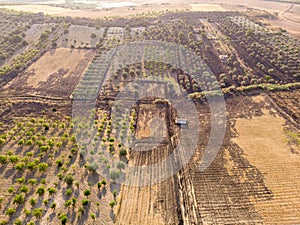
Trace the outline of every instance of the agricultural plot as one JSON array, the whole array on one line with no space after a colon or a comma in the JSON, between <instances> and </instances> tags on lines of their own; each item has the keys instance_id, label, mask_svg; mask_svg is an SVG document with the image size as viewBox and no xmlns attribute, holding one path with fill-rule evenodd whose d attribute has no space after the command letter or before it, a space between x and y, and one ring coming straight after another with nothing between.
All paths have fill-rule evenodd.
<instances>
[{"instance_id":1,"label":"agricultural plot","mask_svg":"<svg viewBox=\"0 0 300 225\"><path fill-rule=\"evenodd\" d=\"M39 47L29 54L28 58L42 50L43 54L18 73L0 89L0 182L4 184L0 191L0 224L148 224L298 224L300 203L299 187L299 154L300 150L299 121L299 42L281 32L274 32L251 20L251 16L233 12L221 12L209 4L203 13L196 7L193 12L171 12L136 16L138 18L112 18L101 20L44 17L45 23L31 25L24 30L28 43L38 42ZM199 166L206 166L204 158L211 162L204 171L199 170ZM224 127L225 137L215 137Z\"/></svg>"},{"instance_id":2,"label":"agricultural plot","mask_svg":"<svg viewBox=\"0 0 300 225\"><path fill-rule=\"evenodd\" d=\"M83 50L75 50L64 48L58 48L45 53L38 61L34 63L25 71L23 76L14 79L3 88L6 93L9 91L10 94L18 92L27 95L34 94L32 95L53 96L58 96L66 98L70 96L86 68L95 54L91 51Z\"/></svg>"},{"instance_id":3,"label":"agricultural plot","mask_svg":"<svg viewBox=\"0 0 300 225\"><path fill-rule=\"evenodd\" d=\"M262 33L269 32L269 30L253 22L247 18L246 18L243 16L233 16L235 17L230 17L231 20L239 26L245 29L251 30L255 32L256 33Z\"/></svg>"},{"instance_id":4,"label":"agricultural plot","mask_svg":"<svg viewBox=\"0 0 300 225\"><path fill-rule=\"evenodd\" d=\"M105 210L101 209L101 217L99 217L100 209L101 205L108 205L109 201L113 201L113 196L110 192L110 189L104 180L100 185L97 185L99 177L95 180L95 176L83 167L83 162L76 144L74 135L72 135L72 126L70 117L60 120L53 120L45 118L25 117L16 122L6 134L2 134L1 140L6 140L1 145L1 174L0 179L3 184L1 190L1 212L1 220L21 221L28 223L31 221L37 224L46 221L53 224L58 224L65 218L71 218L70 223L92 223L92 221L102 224L111 223L110 214L110 210ZM56 211L66 211L58 217ZM18 148L11 150L15 144ZM90 215L94 215L94 220Z\"/></svg>"},{"instance_id":5,"label":"agricultural plot","mask_svg":"<svg viewBox=\"0 0 300 225\"><path fill-rule=\"evenodd\" d=\"M236 126L238 137L233 140L244 150L245 158L261 172L264 176L265 183L272 193L272 199L254 202L255 207L262 216L267 224L275 224L281 221L285 224L295 224L299 223L300 213L299 209L300 205L298 189L299 185L298 179L300 170L299 165L299 153L300 148L299 144L291 144L288 140L288 136L285 130L290 128L284 127L287 122L282 117L271 115L274 114L279 114L274 109L270 112L264 108L263 115L249 120L247 119L237 119ZM262 98L258 101L266 101L266 99ZM266 124L273 124L271 127ZM289 130L289 134L294 133ZM261 149L265 149L262 153ZM294 135L297 136L297 131ZM287 177L287 171L289 172Z\"/></svg>"},{"instance_id":6,"label":"agricultural plot","mask_svg":"<svg viewBox=\"0 0 300 225\"><path fill-rule=\"evenodd\" d=\"M278 84L281 83L286 83L298 81L298 74L299 60L295 51L295 43L298 42L289 37L292 41L287 42L288 47L283 44L277 49L281 52L273 52L269 54L268 51L272 51L274 43L268 41L270 37L274 36L274 38L278 40L276 44L280 44L282 39L283 40L287 38L284 34L255 34L253 31L240 29L238 26L227 23L226 20L220 21L220 29L226 34L233 38L235 46L241 58L243 58L248 67L252 68L254 73L257 77L252 78L255 80L250 80L251 83L260 83L265 82ZM234 31L236 35L232 36Z\"/></svg>"},{"instance_id":7,"label":"agricultural plot","mask_svg":"<svg viewBox=\"0 0 300 225\"><path fill-rule=\"evenodd\" d=\"M91 48L95 48L99 42L103 37L105 29L106 28L99 28L83 26L76 25L72 25L66 30L65 34L60 37L57 41L57 46L62 47L72 47Z\"/></svg>"},{"instance_id":8,"label":"agricultural plot","mask_svg":"<svg viewBox=\"0 0 300 225\"><path fill-rule=\"evenodd\" d=\"M35 24L31 25L29 29L27 30L26 31L25 35L25 40L32 45L36 43L38 43L40 37L42 33L48 30L50 31L50 30L56 26L57 26L57 24L51 23L47 24Z\"/></svg>"}]
</instances>

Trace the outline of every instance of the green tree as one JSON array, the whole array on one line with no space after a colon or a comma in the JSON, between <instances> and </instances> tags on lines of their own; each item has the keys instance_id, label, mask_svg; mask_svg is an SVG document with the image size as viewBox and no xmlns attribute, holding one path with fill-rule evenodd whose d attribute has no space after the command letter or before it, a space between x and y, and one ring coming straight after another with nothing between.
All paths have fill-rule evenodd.
<instances>
[{"instance_id":1,"label":"green tree","mask_svg":"<svg viewBox=\"0 0 300 225\"><path fill-rule=\"evenodd\" d=\"M25 178L23 177L19 178L18 177L15 181L20 184L22 184L25 180Z\"/></svg>"},{"instance_id":2,"label":"green tree","mask_svg":"<svg viewBox=\"0 0 300 225\"><path fill-rule=\"evenodd\" d=\"M16 170L21 171L24 169L25 165L25 163L24 162L20 162L16 164L15 167Z\"/></svg>"},{"instance_id":3,"label":"green tree","mask_svg":"<svg viewBox=\"0 0 300 225\"><path fill-rule=\"evenodd\" d=\"M112 209L116 204L116 202L115 201L111 201L109 204Z\"/></svg>"},{"instance_id":4,"label":"green tree","mask_svg":"<svg viewBox=\"0 0 300 225\"><path fill-rule=\"evenodd\" d=\"M65 225L67 223L68 219L67 215L66 214L62 214L59 216L60 222L61 220L62 225Z\"/></svg>"},{"instance_id":5,"label":"green tree","mask_svg":"<svg viewBox=\"0 0 300 225\"><path fill-rule=\"evenodd\" d=\"M20 204L24 203L24 196L22 194L18 194L14 197L13 202L13 204Z\"/></svg>"},{"instance_id":6,"label":"green tree","mask_svg":"<svg viewBox=\"0 0 300 225\"><path fill-rule=\"evenodd\" d=\"M32 215L36 217L36 218L40 218L41 217L43 213L43 209L41 208L35 208L32 213Z\"/></svg>"},{"instance_id":7,"label":"green tree","mask_svg":"<svg viewBox=\"0 0 300 225\"><path fill-rule=\"evenodd\" d=\"M50 207L51 209L55 209L56 208L56 204L57 203L53 202Z\"/></svg>"},{"instance_id":8,"label":"green tree","mask_svg":"<svg viewBox=\"0 0 300 225\"><path fill-rule=\"evenodd\" d=\"M70 174L69 174L65 177L64 181L69 185L72 185L74 180L73 176Z\"/></svg>"},{"instance_id":9,"label":"green tree","mask_svg":"<svg viewBox=\"0 0 300 225\"><path fill-rule=\"evenodd\" d=\"M16 210L17 209L12 208L8 208L5 212L5 215L11 216L15 214Z\"/></svg>"},{"instance_id":10,"label":"green tree","mask_svg":"<svg viewBox=\"0 0 300 225\"><path fill-rule=\"evenodd\" d=\"M85 190L84 191L84 196L89 197L87 196L91 195L91 191L87 189Z\"/></svg>"},{"instance_id":11,"label":"green tree","mask_svg":"<svg viewBox=\"0 0 300 225\"><path fill-rule=\"evenodd\" d=\"M48 191L50 195L53 195L56 191L56 189L54 188L48 188Z\"/></svg>"},{"instance_id":12,"label":"green tree","mask_svg":"<svg viewBox=\"0 0 300 225\"><path fill-rule=\"evenodd\" d=\"M85 206L89 203L89 200L85 199L82 200L82 205Z\"/></svg>"},{"instance_id":13,"label":"green tree","mask_svg":"<svg viewBox=\"0 0 300 225\"><path fill-rule=\"evenodd\" d=\"M28 184L32 185L32 186L36 184L37 182L37 180L35 179L29 179L28 182Z\"/></svg>"},{"instance_id":14,"label":"green tree","mask_svg":"<svg viewBox=\"0 0 300 225\"><path fill-rule=\"evenodd\" d=\"M47 163L40 163L39 165L38 163L38 168L40 172L45 172L48 168L49 167Z\"/></svg>"},{"instance_id":15,"label":"green tree","mask_svg":"<svg viewBox=\"0 0 300 225\"><path fill-rule=\"evenodd\" d=\"M13 156L13 155L9 157L9 159L10 163L14 164L18 162L19 162L19 157L17 156Z\"/></svg>"},{"instance_id":16,"label":"green tree","mask_svg":"<svg viewBox=\"0 0 300 225\"><path fill-rule=\"evenodd\" d=\"M8 161L8 157L4 155L0 155L0 163L2 164L6 164Z\"/></svg>"},{"instance_id":17,"label":"green tree","mask_svg":"<svg viewBox=\"0 0 300 225\"><path fill-rule=\"evenodd\" d=\"M22 220L17 218L14 222L14 225L22 225Z\"/></svg>"},{"instance_id":18,"label":"green tree","mask_svg":"<svg viewBox=\"0 0 300 225\"><path fill-rule=\"evenodd\" d=\"M44 195L45 193L45 187L43 186L41 186L37 188L36 193L40 196Z\"/></svg>"},{"instance_id":19,"label":"green tree","mask_svg":"<svg viewBox=\"0 0 300 225\"><path fill-rule=\"evenodd\" d=\"M35 198L31 198L30 200L30 204L31 206L35 206L36 204L36 199Z\"/></svg>"},{"instance_id":20,"label":"green tree","mask_svg":"<svg viewBox=\"0 0 300 225\"><path fill-rule=\"evenodd\" d=\"M21 192L27 194L29 190L28 186L27 185L23 185L20 190Z\"/></svg>"}]
</instances>

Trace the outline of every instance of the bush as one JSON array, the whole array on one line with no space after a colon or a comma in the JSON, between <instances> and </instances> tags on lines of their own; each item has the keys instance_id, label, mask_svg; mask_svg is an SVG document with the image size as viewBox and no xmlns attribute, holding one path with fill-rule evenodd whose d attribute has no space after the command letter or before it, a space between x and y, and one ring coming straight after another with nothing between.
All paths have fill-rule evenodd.
<instances>
[{"instance_id":1,"label":"bush","mask_svg":"<svg viewBox=\"0 0 300 225\"><path fill-rule=\"evenodd\" d=\"M19 178L18 177L15 181L20 184L22 184L25 180L25 178L23 177Z\"/></svg>"},{"instance_id":2,"label":"bush","mask_svg":"<svg viewBox=\"0 0 300 225\"><path fill-rule=\"evenodd\" d=\"M65 207L68 207L72 205L72 200L67 200L65 203Z\"/></svg>"},{"instance_id":3,"label":"bush","mask_svg":"<svg viewBox=\"0 0 300 225\"><path fill-rule=\"evenodd\" d=\"M71 196L72 194L72 190L71 189L67 189L65 193L67 196Z\"/></svg>"},{"instance_id":4,"label":"bush","mask_svg":"<svg viewBox=\"0 0 300 225\"><path fill-rule=\"evenodd\" d=\"M24 198L22 194L17 194L13 200L13 204L14 204L17 203L15 204L20 204L24 203Z\"/></svg>"},{"instance_id":5,"label":"bush","mask_svg":"<svg viewBox=\"0 0 300 225\"><path fill-rule=\"evenodd\" d=\"M13 216L11 215L15 214L16 210L17 209L12 208L8 208L5 213L5 215Z\"/></svg>"},{"instance_id":6,"label":"bush","mask_svg":"<svg viewBox=\"0 0 300 225\"><path fill-rule=\"evenodd\" d=\"M66 214L61 214L60 216L59 214L59 218L61 221L62 225L65 225L67 223L68 219Z\"/></svg>"},{"instance_id":7,"label":"bush","mask_svg":"<svg viewBox=\"0 0 300 225\"><path fill-rule=\"evenodd\" d=\"M96 172L96 171L98 168L98 164L96 163L92 163L88 165L86 165L87 170L89 170L91 172Z\"/></svg>"},{"instance_id":8,"label":"bush","mask_svg":"<svg viewBox=\"0 0 300 225\"><path fill-rule=\"evenodd\" d=\"M49 167L47 163L40 163L39 165L38 163L38 168L40 172L45 172L48 168Z\"/></svg>"},{"instance_id":9,"label":"bush","mask_svg":"<svg viewBox=\"0 0 300 225\"><path fill-rule=\"evenodd\" d=\"M86 197L90 195L91 195L91 191L87 189L85 190L84 191L84 196L86 196Z\"/></svg>"},{"instance_id":10,"label":"bush","mask_svg":"<svg viewBox=\"0 0 300 225\"><path fill-rule=\"evenodd\" d=\"M119 156L127 156L127 150L123 148L119 150Z\"/></svg>"},{"instance_id":11,"label":"bush","mask_svg":"<svg viewBox=\"0 0 300 225\"><path fill-rule=\"evenodd\" d=\"M77 198L72 198L72 204L74 207L77 201Z\"/></svg>"},{"instance_id":12,"label":"bush","mask_svg":"<svg viewBox=\"0 0 300 225\"><path fill-rule=\"evenodd\" d=\"M115 201L111 201L109 204L112 209L116 204L116 202Z\"/></svg>"},{"instance_id":13,"label":"bush","mask_svg":"<svg viewBox=\"0 0 300 225\"><path fill-rule=\"evenodd\" d=\"M53 202L50 207L51 209L55 209L56 205L56 204L57 203Z\"/></svg>"},{"instance_id":14,"label":"bush","mask_svg":"<svg viewBox=\"0 0 300 225\"><path fill-rule=\"evenodd\" d=\"M90 200L85 199L83 200L82 201L82 205L84 206L88 205L89 201Z\"/></svg>"},{"instance_id":15,"label":"bush","mask_svg":"<svg viewBox=\"0 0 300 225\"><path fill-rule=\"evenodd\" d=\"M56 189L54 188L48 188L48 191L50 195L53 195L56 191Z\"/></svg>"},{"instance_id":16,"label":"bush","mask_svg":"<svg viewBox=\"0 0 300 225\"><path fill-rule=\"evenodd\" d=\"M113 170L111 171L110 172L110 178L113 180L115 180L119 178L120 173L121 172L117 170Z\"/></svg>"},{"instance_id":17,"label":"bush","mask_svg":"<svg viewBox=\"0 0 300 225\"><path fill-rule=\"evenodd\" d=\"M14 225L22 225L22 220L17 218L14 222Z\"/></svg>"},{"instance_id":18,"label":"bush","mask_svg":"<svg viewBox=\"0 0 300 225\"><path fill-rule=\"evenodd\" d=\"M8 188L8 192L11 193L15 192L14 191L14 187L12 186Z\"/></svg>"},{"instance_id":19,"label":"bush","mask_svg":"<svg viewBox=\"0 0 300 225\"><path fill-rule=\"evenodd\" d=\"M60 167L63 165L63 161L60 159L58 160L56 160L57 165Z\"/></svg>"},{"instance_id":20,"label":"bush","mask_svg":"<svg viewBox=\"0 0 300 225\"><path fill-rule=\"evenodd\" d=\"M0 163L2 164L6 164L8 161L8 157L4 155L0 155Z\"/></svg>"},{"instance_id":21,"label":"bush","mask_svg":"<svg viewBox=\"0 0 300 225\"><path fill-rule=\"evenodd\" d=\"M10 156L9 159L10 162L14 164L18 162L19 162L19 157L17 156Z\"/></svg>"},{"instance_id":22,"label":"bush","mask_svg":"<svg viewBox=\"0 0 300 225\"><path fill-rule=\"evenodd\" d=\"M29 179L27 183L31 185L35 185L37 182L37 180L35 179Z\"/></svg>"},{"instance_id":23,"label":"bush","mask_svg":"<svg viewBox=\"0 0 300 225\"><path fill-rule=\"evenodd\" d=\"M32 215L36 217L36 218L40 218L42 216L43 210L42 208L37 208L33 210Z\"/></svg>"},{"instance_id":24,"label":"bush","mask_svg":"<svg viewBox=\"0 0 300 225\"><path fill-rule=\"evenodd\" d=\"M29 190L28 186L24 185L23 185L20 190L22 192L26 194Z\"/></svg>"},{"instance_id":25,"label":"bush","mask_svg":"<svg viewBox=\"0 0 300 225\"><path fill-rule=\"evenodd\" d=\"M30 200L30 204L31 206L35 206L36 204L36 199L35 198L31 198Z\"/></svg>"},{"instance_id":26,"label":"bush","mask_svg":"<svg viewBox=\"0 0 300 225\"><path fill-rule=\"evenodd\" d=\"M28 162L26 166L27 169L32 170L36 168L36 166L35 162Z\"/></svg>"},{"instance_id":27,"label":"bush","mask_svg":"<svg viewBox=\"0 0 300 225\"><path fill-rule=\"evenodd\" d=\"M16 170L21 171L24 169L25 165L25 163L23 162L21 162L17 164L16 163L15 168Z\"/></svg>"},{"instance_id":28,"label":"bush","mask_svg":"<svg viewBox=\"0 0 300 225\"><path fill-rule=\"evenodd\" d=\"M116 167L121 170L122 169L126 168L125 167L125 164L122 162L118 162Z\"/></svg>"},{"instance_id":29,"label":"bush","mask_svg":"<svg viewBox=\"0 0 300 225\"><path fill-rule=\"evenodd\" d=\"M68 185L72 185L74 181L74 179L72 175L68 174L65 178L64 180Z\"/></svg>"},{"instance_id":30,"label":"bush","mask_svg":"<svg viewBox=\"0 0 300 225\"><path fill-rule=\"evenodd\" d=\"M45 187L43 186L41 186L37 188L36 193L40 196L44 195L45 193Z\"/></svg>"}]
</instances>

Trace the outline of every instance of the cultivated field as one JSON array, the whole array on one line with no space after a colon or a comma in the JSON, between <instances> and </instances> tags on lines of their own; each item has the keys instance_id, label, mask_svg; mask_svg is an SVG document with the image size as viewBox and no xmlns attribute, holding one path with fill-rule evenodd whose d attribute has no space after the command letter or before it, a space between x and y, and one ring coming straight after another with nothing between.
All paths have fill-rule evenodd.
<instances>
[{"instance_id":1,"label":"cultivated field","mask_svg":"<svg viewBox=\"0 0 300 225\"><path fill-rule=\"evenodd\" d=\"M300 148L298 144L293 143L293 134L295 131L292 125L285 119L281 115L277 110L273 108L264 95L257 98L253 98L254 101L265 102L265 106L262 110L263 115L254 117L250 119L237 119L235 127L238 136L233 141L239 145L243 150L244 157L264 175L264 181L269 190L272 192L272 198L268 200L258 201L253 201L255 207L263 218L266 224L295 224L299 223L300 213L300 204L298 191L300 186L299 179L300 173L299 154Z\"/></svg>"},{"instance_id":2,"label":"cultivated field","mask_svg":"<svg viewBox=\"0 0 300 225\"><path fill-rule=\"evenodd\" d=\"M217 5L210 1L201 4L188 1L184 4L156 3L124 10L119 16L140 12L144 14L128 17L113 17L94 20L98 16L112 15L124 9L114 9L103 11L72 10L45 6L36 6L35 10L47 10L56 15L68 15L68 17L55 17L0 10L1 25L4 29L0 36L0 169L0 224L54 224L132 224L136 225L179 224L300 224L300 125L300 79L299 40L290 36L284 29L274 28L265 22L273 19L277 11L279 17L294 13L296 9L284 3L266 3L245 1L240 3L247 6L257 3L257 7L274 10L271 14L265 11L234 5L235 9L243 8L242 12L232 11L229 5ZM280 13L285 6L289 6L288 12ZM158 8L169 12L151 12ZM84 15L92 18L74 18ZM186 10L172 11L177 8Z\"/></svg>"}]
</instances>

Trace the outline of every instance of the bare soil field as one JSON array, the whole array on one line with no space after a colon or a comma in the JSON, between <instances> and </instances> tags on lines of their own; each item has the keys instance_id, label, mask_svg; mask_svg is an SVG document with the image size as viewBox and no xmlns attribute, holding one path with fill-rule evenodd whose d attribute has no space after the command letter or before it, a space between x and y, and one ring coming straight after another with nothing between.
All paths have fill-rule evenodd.
<instances>
[{"instance_id":1,"label":"bare soil field","mask_svg":"<svg viewBox=\"0 0 300 225\"><path fill-rule=\"evenodd\" d=\"M255 97L247 96L237 96L226 101L228 106L228 127L223 147L212 164L205 172L199 172L197 165L202 156L208 135L209 125L209 111L206 104L198 106L203 135L194 156L190 161L187 166L171 179L150 188L143 188L123 186L120 193L120 205L116 212L117 224L175 224L179 222L173 218L171 208L181 215L181 219L184 224L238 224L242 221L248 224L299 224L299 208L300 200L298 183L292 181L299 178L299 154L294 153L300 150L299 146L289 144L286 129L293 127L292 123L281 114L271 99L265 95L256 95ZM143 165L151 164L157 161L157 152L131 152L129 162L134 164ZM142 106L141 111L147 109L150 117L157 113L157 108L149 106ZM172 146L169 150L163 144L159 149L160 158L165 157L165 153L172 151ZM171 122L168 129L175 134L179 131ZM177 198L177 202L171 201L170 197ZM160 206L158 212L153 210ZM139 220L142 216L145 220Z\"/></svg>"},{"instance_id":2,"label":"bare soil field","mask_svg":"<svg viewBox=\"0 0 300 225\"><path fill-rule=\"evenodd\" d=\"M272 199L264 201L253 201L255 207L258 211L266 224L295 224L299 223L300 213L300 196L299 189L300 185L299 181L300 163L299 165L300 156L291 151L288 142L287 135L285 131L287 122L284 118L280 117L275 109L267 110L268 104L263 111L263 116L255 117L251 119L237 119L235 127L238 136L232 140L244 150L243 153L246 159L264 175L264 182L273 195ZM299 151L300 146L293 146L294 150ZM263 98L259 100L266 103L266 99Z\"/></svg>"},{"instance_id":3,"label":"bare soil field","mask_svg":"<svg viewBox=\"0 0 300 225\"><path fill-rule=\"evenodd\" d=\"M16 92L20 93L47 96L57 96L66 97L71 94L89 63L92 59L95 53L93 51L85 50L79 50L64 48L58 48L45 53L41 58L34 63L26 70L22 76L19 76L10 82L3 88L4 92L9 91L10 94Z\"/></svg>"}]
</instances>

